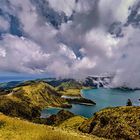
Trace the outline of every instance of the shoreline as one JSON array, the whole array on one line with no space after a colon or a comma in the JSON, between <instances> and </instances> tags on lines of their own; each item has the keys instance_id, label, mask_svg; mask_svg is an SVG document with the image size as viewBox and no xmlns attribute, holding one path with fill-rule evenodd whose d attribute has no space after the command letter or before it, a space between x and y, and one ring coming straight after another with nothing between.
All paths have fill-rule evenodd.
<instances>
[{"instance_id":1,"label":"shoreline","mask_svg":"<svg viewBox=\"0 0 140 140\"><path fill-rule=\"evenodd\" d=\"M77 104L85 106L92 106L97 104L93 101L85 98L84 98L83 94L83 90L90 90L88 89L82 89L81 88L80 93L79 95L81 96L73 96L62 95L61 97L62 99L63 97L62 96L64 96L64 99L66 99L67 100L69 104L74 105L72 104ZM46 109L59 109L57 110L65 109L69 109L71 108L57 107L49 106L41 110L41 112Z\"/></svg>"}]
</instances>

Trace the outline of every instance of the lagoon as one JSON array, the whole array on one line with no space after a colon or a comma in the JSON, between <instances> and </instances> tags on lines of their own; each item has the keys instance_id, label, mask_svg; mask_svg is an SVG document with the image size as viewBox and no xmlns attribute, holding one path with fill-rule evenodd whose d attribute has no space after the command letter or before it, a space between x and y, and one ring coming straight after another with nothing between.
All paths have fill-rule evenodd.
<instances>
[{"instance_id":1,"label":"lagoon","mask_svg":"<svg viewBox=\"0 0 140 140\"><path fill-rule=\"evenodd\" d=\"M101 88L97 89L83 90L81 92L81 95L85 98L92 100L96 102L96 105L90 106L81 105L77 104L73 104L72 107L73 108L67 109L75 114L83 116L88 118L93 116L94 113L104 108L108 107L125 106L127 102L128 99L131 99L132 103L136 106L140 106L140 100L139 102L140 96L140 90L134 90L136 91L130 90L126 90L114 89L110 89ZM44 109L41 114L42 117L47 117L53 114L55 114L60 110L62 110L59 108L46 108L48 109Z\"/></svg>"}]
</instances>

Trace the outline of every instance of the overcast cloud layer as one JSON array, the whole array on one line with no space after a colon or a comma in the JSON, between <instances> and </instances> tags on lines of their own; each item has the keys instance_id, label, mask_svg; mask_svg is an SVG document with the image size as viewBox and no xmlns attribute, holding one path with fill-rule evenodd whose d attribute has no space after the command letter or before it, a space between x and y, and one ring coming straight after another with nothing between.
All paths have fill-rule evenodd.
<instances>
[{"instance_id":1,"label":"overcast cloud layer","mask_svg":"<svg viewBox=\"0 0 140 140\"><path fill-rule=\"evenodd\" d=\"M140 55L140 24L140 0L0 0L0 71L37 74L41 73L45 73L53 75L57 77L70 77L83 78L89 75L99 75L110 74L115 76L115 77L112 83L113 86L121 86L125 85L131 87L140 87L140 61L139 63Z\"/></svg>"}]
</instances>

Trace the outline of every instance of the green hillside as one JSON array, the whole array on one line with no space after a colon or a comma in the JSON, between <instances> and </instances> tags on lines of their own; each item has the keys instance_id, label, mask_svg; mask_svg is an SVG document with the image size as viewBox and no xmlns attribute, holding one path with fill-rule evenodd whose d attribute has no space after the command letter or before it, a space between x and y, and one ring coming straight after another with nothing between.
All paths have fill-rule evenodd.
<instances>
[{"instance_id":1,"label":"green hillside","mask_svg":"<svg viewBox=\"0 0 140 140\"><path fill-rule=\"evenodd\" d=\"M71 107L71 105L67 103L68 102L64 99L60 98L61 96L53 87L43 82L34 82L30 83L26 83L25 85L19 86L11 90L11 92L6 94L7 95L1 95L0 98L0 112L2 112L5 114L9 115L16 116L28 119L36 118L36 117L40 116L40 110L46 107L52 106L55 107Z\"/></svg>"},{"instance_id":2,"label":"green hillside","mask_svg":"<svg viewBox=\"0 0 140 140\"><path fill-rule=\"evenodd\" d=\"M13 95L21 99L20 94L21 96L21 92L23 96L29 98L31 103L31 104L42 107L43 108L47 106L51 106L60 107L67 105L67 102L63 99L59 98L62 96L55 90L55 88L51 86L46 83L42 82L35 82L37 83L29 84L24 86L18 87L13 89L13 91L12 95Z\"/></svg>"},{"instance_id":3,"label":"green hillside","mask_svg":"<svg viewBox=\"0 0 140 140\"><path fill-rule=\"evenodd\" d=\"M75 116L73 117L72 117L68 119L64 120L66 121L60 122L62 123L57 126L64 129L68 129L78 131L79 126L86 120L87 120L87 119L81 116Z\"/></svg>"},{"instance_id":4,"label":"green hillside","mask_svg":"<svg viewBox=\"0 0 140 140\"><path fill-rule=\"evenodd\" d=\"M80 91L80 90L84 88L84 86L82 85L83 84L74 80L68 80L70 81L62 82L58 87L57 85L57 89L56 87L57 91L59 91L62 95L73 96L80 96L81 98Z\"/></svg>"},{"instance_id":5,"label":"green hillside","mask_svg":"<svg viewBox=\"0 0 140 140\"><path fill-rule=\"evenodd\" d=\"M45 125L36 124L23 120L18 119L20 118L13 118L6 116L2 114L0 114L0 140L103 140L95 136L83 135L83 134L72 131L66 130L59 128L49 126Z\"/></svg>"},{"instance_id":6,"label":"green hillside","mask_svg":"<svg viewBox=\"0 0 140 140\"><path fill-rule=\"evenodd\" d=\"M114 108L110 108L102 110L96 113L94 117L83 122L81 126L80 125L79 130L85 133L90 133L90 134L114 140L139 140L140 138L140 107L118 107Z\"/></svg>"}]
</instances>

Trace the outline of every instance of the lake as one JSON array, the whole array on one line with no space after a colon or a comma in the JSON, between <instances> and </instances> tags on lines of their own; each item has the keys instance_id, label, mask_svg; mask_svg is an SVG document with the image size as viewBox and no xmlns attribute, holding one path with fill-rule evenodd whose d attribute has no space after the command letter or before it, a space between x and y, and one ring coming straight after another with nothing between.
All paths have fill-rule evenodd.
<instances>
[{"instance_id":1,"label":"lake","mask_svg":"<svg viewBox=\"0 0 140 140\"><path fill-rule=\"evenodd\" d=\"M102 109L107 107L124 106L126 105L128 99L131 99L132 103L136 106L140 106L140 100L139 102L140 96L140 90L134 90L136 91L128 90L112 89L108 89L100 88L99 89L83 90L82 89L82 93L81 93L83 97L94 101L96 102L96 105L94 106L87 106L83 105L73 104L71 109L66 109L68 110L74 113L74 114L81 115L85 117L89 117L93 116L94 113ZM60 110L62 110L59 108L47 108L42 111L42 117L47 117L53 114L55 114Z\"/></svg>"}]
</instances>

